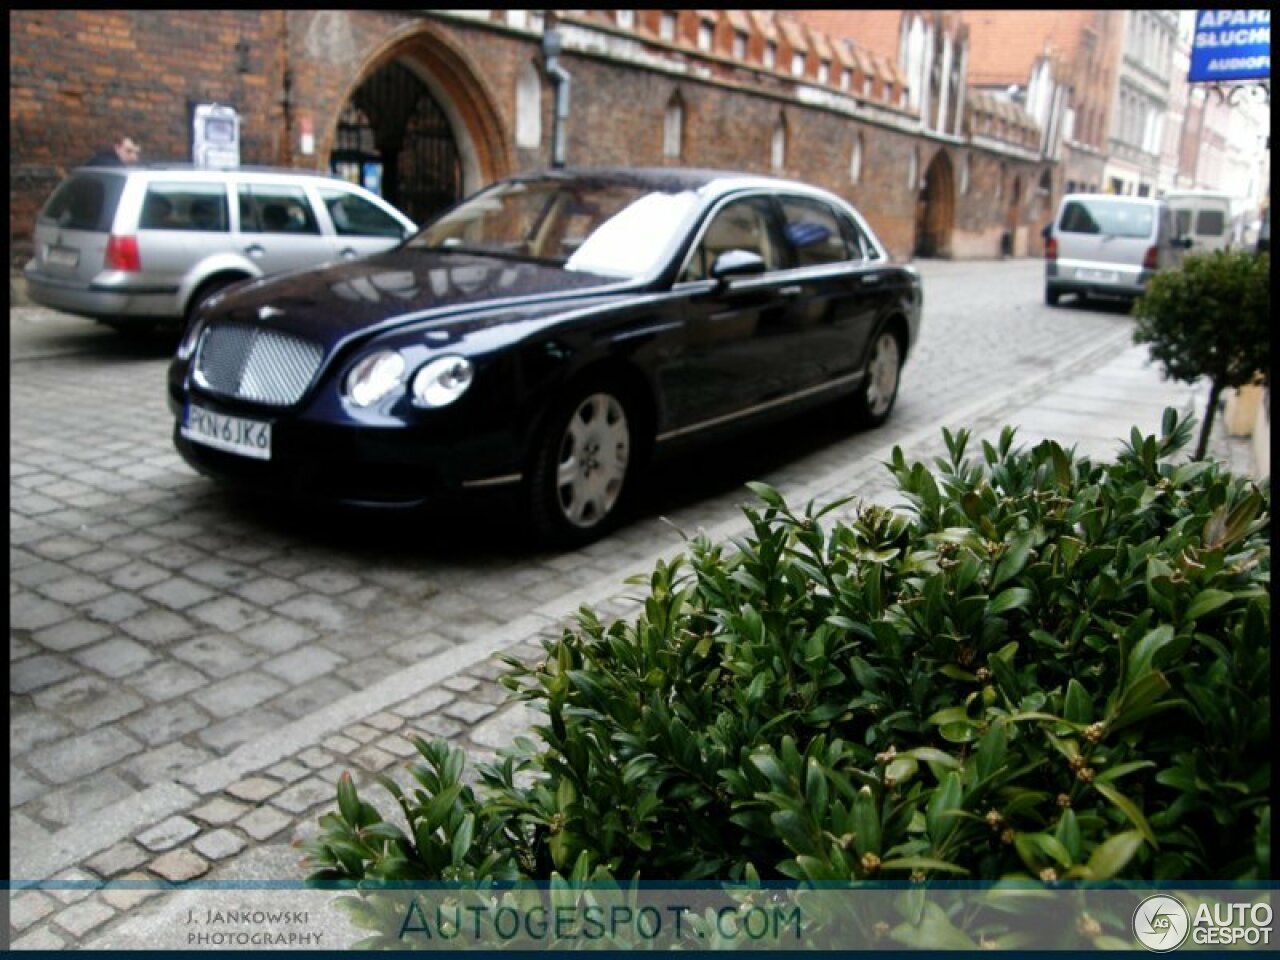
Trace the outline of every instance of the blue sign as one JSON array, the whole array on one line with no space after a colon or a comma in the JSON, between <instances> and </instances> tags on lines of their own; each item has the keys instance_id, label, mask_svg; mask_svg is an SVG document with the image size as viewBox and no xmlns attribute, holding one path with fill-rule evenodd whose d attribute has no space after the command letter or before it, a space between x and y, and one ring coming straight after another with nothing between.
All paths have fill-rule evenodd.
<instances>
[{"instance_id":1,"label":"blue sign","mask_svg":"<svg viewBox=\"0 0 1280 960\"><path fill-rule=\"evenodd\" d=\"M1270 10L1221 10L1197 10L1188 82L1246 81L1270 79Z\"/></svg>"}]
</instances>

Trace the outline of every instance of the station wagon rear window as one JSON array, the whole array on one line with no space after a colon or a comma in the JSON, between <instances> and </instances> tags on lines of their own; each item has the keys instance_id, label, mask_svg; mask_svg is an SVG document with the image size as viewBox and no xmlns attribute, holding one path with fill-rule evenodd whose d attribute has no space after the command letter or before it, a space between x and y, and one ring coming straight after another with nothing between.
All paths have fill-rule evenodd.
<instances>
[{"instance_id":1,"label":"station wagon rear window","mask_svg":"<svg viewBox=\"0 0 1280 960\"><path fill-rule=\"evenodd\" d=\"M100 173L80 172L68 177L54 192L40 214L40 220L51 220L64 229L109 232L125 182L123 177Z\"/></svg>"},{"instance_id":2,"label":"station wagon rear window","mask_svg":"<svg viewBox=\"0 0 1280 960\"><path fill-rule=\"evenodd\" d=\"M1069 201L1064 208L1059 225L1059 230L1064 233L1097 234L1121 237L1142 238L1151 236L1154 222L1154 207L1147 204L1127 202L1123 200L1101 196Z\"/></svg>"}]
</instances>

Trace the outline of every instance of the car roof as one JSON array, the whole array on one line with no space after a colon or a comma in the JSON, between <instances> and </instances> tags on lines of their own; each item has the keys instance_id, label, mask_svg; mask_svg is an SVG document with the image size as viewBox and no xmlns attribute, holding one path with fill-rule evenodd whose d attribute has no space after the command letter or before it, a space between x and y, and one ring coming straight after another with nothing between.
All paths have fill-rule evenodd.
<instances>
[{"instance_id":1,"label":"car roof","mask_svg":"<svg viewBox=\"0 0 1280 960\"><path fill-rule=\"evenodd\" d=\"M606 183L623 183L650 187L657 190L705 190L716 194L750 187L801 191L827 195L829 191L801 182L760 174L709 168L602 166L594 167L582 166L542 169L517 173L506 179L517 181L547 179L573 179Z\"/></svg>"},{"instance_id":2,"label":"car roof","mask_svg":"<svg viewBox=\"0 0 1280 960\"><path fill-rule=\"evenodd\" d=\"M78 168L122 176L179 173L186 175L221 177L230 174L261 174L295 178L304 177L339 183L348 183L344 179L328 172L314 169L267 166L245 165L229 168L208 168L182 163L155 163L135 166L103 166L85 165Z\"/></svg>"}]
</instances>

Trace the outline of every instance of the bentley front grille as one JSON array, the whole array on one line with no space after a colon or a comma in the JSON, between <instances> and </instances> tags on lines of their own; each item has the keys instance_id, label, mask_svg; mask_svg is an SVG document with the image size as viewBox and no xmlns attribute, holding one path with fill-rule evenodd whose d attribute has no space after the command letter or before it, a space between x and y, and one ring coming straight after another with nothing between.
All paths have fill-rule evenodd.
<instances>
[{"instance_id":1,"label":"bentley front grille","mask_svg":"<svg viewBox=\"0 0 1280 960\"><path fill-rule=\"evenodd\" d=\"M323 358L323 350L317 344L285 333L237 324L224 324L211 327L202 336L194 367L196 381L206 389L229 397L276 406L291 406L300 399L315 375Z\"/></svg>"}]
</instances>

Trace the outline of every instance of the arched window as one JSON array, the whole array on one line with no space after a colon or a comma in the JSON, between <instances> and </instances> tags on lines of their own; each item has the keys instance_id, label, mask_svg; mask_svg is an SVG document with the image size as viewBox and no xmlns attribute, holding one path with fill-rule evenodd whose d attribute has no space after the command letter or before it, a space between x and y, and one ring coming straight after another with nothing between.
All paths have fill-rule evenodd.
<instances>
[{"instance_id":1,"label":"arched window","mask_svg":"<svg viewBox=\"0 0 1280 960\"><path fill-rule=\"evenodd\" d=\"M864 138L862 134L858 133L855 138L853 146L850 167L850 179L853 184L858 184L860 180L863 160L864 146Z\"/></svg>"},{"instance_id":2,"label":"arched window","mask_svg":"<svg viewBox=\"0 0 1280 960\"><path fill-rule=\"evenodd\" d=\"M785 118L780 117L773 131L771 146L771 166L774 171L784 170L786 158L787 135Z\"/></svg>"},{"instance_id":3,"label":"arched window","mask_svg":"<svg viewBox=\"0 0 1280 960\"><path fill-rule=\"evenodd\" d=\"M909 160L908 167L907 188L914 193L918 190L919 168L919 150L917 148L912 150Z\"/></svg>"},{"instance_id":4,"label":"arched window","mask_svg":"<svg viewBox=\"0 0 1280 960\"><path fill-rule=\"evenodd\" d=\"M527 63L518 76L516 96L516 145L522 148L537 148L541 145L542 135L542 96L541 81L538 70L533 63Z\"/></svg>"},{"instance_id":5,"label":"arched window","mask_svg":"<svg viewBox=\"0 0 1280 960\"><path fill-rule=\"evenodd\" d=\"M678 159L682 156L683 142L683 132L685 113L683 103L678 92L672 95L665 112L664 121L663 156L670 159Z\"/></svg>"}]
</instances>

